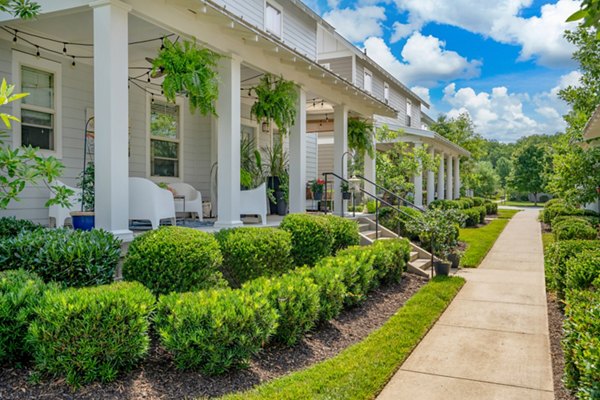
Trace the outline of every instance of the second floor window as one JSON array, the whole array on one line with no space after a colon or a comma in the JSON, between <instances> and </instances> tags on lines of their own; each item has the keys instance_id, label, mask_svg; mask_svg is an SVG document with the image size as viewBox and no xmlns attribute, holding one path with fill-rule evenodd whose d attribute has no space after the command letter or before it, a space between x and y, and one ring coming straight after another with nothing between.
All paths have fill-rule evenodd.
<instances>
[{"instance_id":1,"label":"second floor window","mask_svg":"<svg viewBox=\"0 0 600 400\"><path fill-rule=\"evenodd\" d=\"M364 72L364 90L370 93L372 92L372 75L370 71L366 70Z\"/></svg>"},{"instance_id":2,"label":"second floor window","mask_svg":"<svg viewBox=\"0 0 600 400\"><path fill-rule=\"evenodd\" d=\"M282 14L280 9L271 3L267 2L265 12L265 30L281 38L282 32Z\"/></svg>"},{"instance_id":3,"label":"second floor window","mask_svg":"<svg viewBox=\"0 0 600 400\"><path fill-rule=\"evenodd\" d=\"M411 126L412 118L412 102L409 100L407 100L406 107L406 115L407 113L406 125L410 127Z\"/></svg>"},{"instance_id":4,"label":"second floor window","mask_svg":"<svg viewBox=\"0 0 600 400\"><path fill-rule=\"evenodd\" d=\"M179 105L172 104L160 101L155 101L151 104L150 127L150 162L151 176L160 177L180 177L180 136Z\"/></svg>"},{"instance_id":5,"label":"second floor window","mask_svg":"<svg viewBox=\"0 0 600 400\"><path fill-rule=\"evenodd\" d=\"M384 85L384 100L386 104L389 104L389 86L386 82Z\"/></svg>"}]
</instances>

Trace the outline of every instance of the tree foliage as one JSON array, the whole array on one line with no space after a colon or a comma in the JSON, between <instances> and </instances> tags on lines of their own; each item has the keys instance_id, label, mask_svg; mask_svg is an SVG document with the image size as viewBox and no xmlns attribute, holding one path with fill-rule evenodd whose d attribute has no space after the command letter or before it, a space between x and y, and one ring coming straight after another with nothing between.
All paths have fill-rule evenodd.
<instances>
[{"instance_id":1,"label":"tree foliage","mask_svg":"<svg viewBox=\"0 0 600 400\"><path fill-rule=\"evenodd\" d=\"M490 197L494 195L498 189L500 179L491 162L487 161L479 161L474 165L471 188L474 190L475 196L486 197Z\"/></svg>"},{"instance_id":2,"label":"tree foliage","mask_svg":"<svg viewBox=\"0 0 600 400\"><path fill-rule=\"evenodd\" d=\"M35 17L39 14L41 7L37 2L30 0L0 0L0 11L7 12L11 14L15 17L26 20L27 19L31 19Z\"/></svg>"},{"instance_id":3,"label":"tree foliage","mask_svg":"<svg viewBox=\"0 0 600 400\"><path fill-rule=\"evenodd\" d=\"M497 160L495 169L497 173L499 178L499 182L502 188L505 189L507 185L507 180L511 173L512 169L512 164L510 160L506 157L503 156Z\"/></svg>"},{"instance_id":4,"label":"tree foliage","mask_svg":"<svg viewBox=\"0 0 600 400\"><path fill-rule=\"evenodd\" d=\"M218 98L218 75L216 70L217 62L220 56L216 53L206 48L202 49L198 48L195 42L185 40L172 42L167 37L163 41L163 46L152 63L152 75L164 74L162 88L165 96L170 102L175 102L177 96L185 94L188 98L191 113L197 109L204 115L216 115L215 103Z\"/></svg>"},{"instance_id":5,"label":"tree foliage","mask_svg":"<svg viewBox=\"0 0 600 400\"><path fill-rule=\"evenodd\" d=\"M543 191L545 182L544 181L545 159L546 155L543 147L536 144L529 144L517 149L514 154L512 162L513 168L510 178L510 185L520 192L533 193L537 201L537 194Z\"/></svg>"},{"instance_id":6,"label":"tree foliage","mask_svg":"<svg viewBox=\"0 0 600 400\"><path fill-rule=\"evenodd\" d=\"M585 28L595 27L597 32L597 36L600 40L600 0L583 0L580 9L571 15L566 21L570 22L583 20L581 26Z\"/></svg>"}]
</instances>

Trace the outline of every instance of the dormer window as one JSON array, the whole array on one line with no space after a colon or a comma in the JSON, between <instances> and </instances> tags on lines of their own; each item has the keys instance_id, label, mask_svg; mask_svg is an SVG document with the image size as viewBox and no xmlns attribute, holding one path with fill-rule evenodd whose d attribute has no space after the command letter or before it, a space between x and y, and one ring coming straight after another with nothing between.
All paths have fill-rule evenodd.
<instances>
[{"instance_id":1,"label":"dormer window","mask_svg":"<svg viewBox=\"0 0 600 400\"><path fill-rule=\"evenodd\" d=\"M386 104L389 104L389 85L386 83L384 83L384 100Z\"/></svg>"},{"instance_id":2,"label":"dormer window","mask_svg":"<svg viewBox=\"0 0 600 400\"><path fill-rule=\"evenodd\" d=\"M280 8L273 3L267 2L265 10L265 30L268 32L281 38L282 34L282 12Z\"/></svg>"},{"instance_id":3,"label":"dormer window","mask_svg":"<svg viewBox=\"0 0 600 400\"><path fill-rule=\"evenodd\" d=\"M369 71L365 69L364 72L364 84L363 86L364 90L370 93L372 92L372 73Z\"/></svg>"},{"instance_id":4,"label":"dormer window","mask_svg":"<svg viewBox=\"0 0 600 400\"><path fill-rule=\"evenodd\" d=\"M407 99L406 106L406 115L407 113L406 125L410 127L411 126L412 118L412 103L411 101Z\"/></svg>"}]
</instances>

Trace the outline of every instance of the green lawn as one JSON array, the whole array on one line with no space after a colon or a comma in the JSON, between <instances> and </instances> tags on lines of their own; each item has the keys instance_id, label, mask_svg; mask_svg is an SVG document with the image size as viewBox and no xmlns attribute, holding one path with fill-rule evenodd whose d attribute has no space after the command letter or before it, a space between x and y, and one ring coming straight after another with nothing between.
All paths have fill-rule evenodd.
<instances>
[{"instance_id":1,"label":"green lawn","mask_svg":"<svg viewBox=\"0 0 600 400\"><path fill-rule=\"evenodd\" d=\"M499 205L504 206L525 207L536 207L536 206L534 202L524 201L508 201L504 202L498 203ZM537 202L537 207L543 207L544 203L541 202Z\"/></svg>"},{"instance_id":2,"label":"green lawn","mask_svg":"<svg viewBox=\"0 0 600 400\"><path fill-rule=\"evenodd\" d=\"M462 267L478 267L493 245L498 237L514 214L520 210L499 210L499 218L491 221L489 224L479 228L464 228L460 229L459 241L465 242L468 245L460 263Z\"/></svg>"},{"instance_id":3,"label":"green lawn","mask_svg":"<svg viewBox=\"0 0 600 400\"><path fill-rule=\"evenodd\" d=\"M392 317L378 330L374 332L361 342L349 347L337 356L308 368L258 386L247 392L225 396L223 399L372 399L378 394L418 343L436 321L457 293L464 283L464 279L457 277L436 277L422 288Z\"/></svg>"}]
</instances>

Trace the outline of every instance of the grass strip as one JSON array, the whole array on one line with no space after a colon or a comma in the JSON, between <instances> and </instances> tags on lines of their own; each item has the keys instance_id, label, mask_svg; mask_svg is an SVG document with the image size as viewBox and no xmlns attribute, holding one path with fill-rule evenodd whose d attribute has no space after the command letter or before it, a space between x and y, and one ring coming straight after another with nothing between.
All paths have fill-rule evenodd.
<instances>
[{"instance_id":1,"label":"grass strip","mask_svg":"<svg viewBox=\"0 0 600 400\"><path fill-rule=\"evenodd\" d=\"M522 210L514 209L499 209L498 212L498 218L503 219L510 219L517 213L521 211Z\"/></svg>"},{"instance_id":2,"label":"grass strip","mask_svg":"<svg viewBox=\"0 0 600 400\"><path fill-rule=\"evenodd\" d=\"M525 207L543 207L544 203L542 202L538 202L537 205L533 202L525 201L505 201L507 202L503 202L499 203L499 205L504 206Z\"/></svg>"},{"instance_id":3,"label":"grass strip","mask_svg":"<svg viewBox=\"0 0 600 400\"><path fill-rule=\"evenodd\" d=\"M310 367L256 387L246 392L227 395L223 399L350 399L372 399L377 395L447 307L464 283L464 279L457 277L436 277L422 288L393 316L379 329L360 342L348 348L334 358L321 362Z\"/></svg>"},{"instance_id":4,"label":"grass strip","mask_svg":"<svg viewBox=\"0 0 600 400\"><path fill-rule=\"evenodd\" d=\"M478 267L510 220L509 219L499 218L480 228L460 228L459 241L465 242L467 246L466 250L461 259L461 266L471 268Z\"/></svg>"},{"instance_id":5,"label":"grass strip","mask_svg":"<svg viewBox=\"0 0 600 400\"><path fill-rule=\"evenodd\" d=\"M554 237L553 233L542 233L542 239L544 251L549 247L548 246L554 242Z\"/></svg>"}]
</instances>

